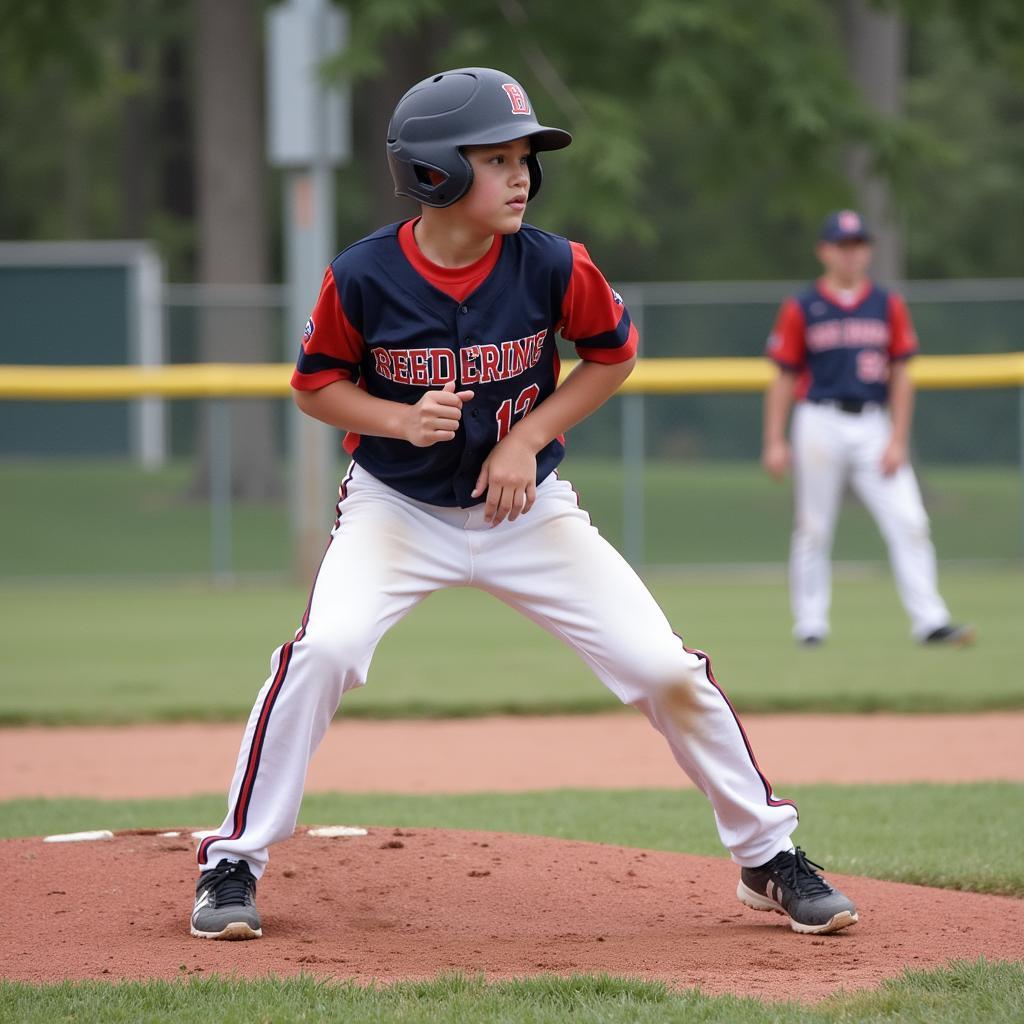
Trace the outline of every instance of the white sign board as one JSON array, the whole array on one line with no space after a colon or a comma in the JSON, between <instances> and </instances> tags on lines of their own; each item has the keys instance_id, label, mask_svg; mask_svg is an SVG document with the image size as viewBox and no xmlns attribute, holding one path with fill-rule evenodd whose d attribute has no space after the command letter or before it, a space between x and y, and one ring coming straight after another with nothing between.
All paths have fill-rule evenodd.
<instances>
[{"instance_id":1,"label":"white sign board","mask_svg":"<svg viewBox=\"0 0 1024 1024\"><path fill-rule=\"evenodd\" d=\"M320 71L322 62L344 50L348 41L348 13L324 0L291 0L267 12L267 146L269 163L279 167L297 167L325 163L337 166L351 157L350 120L350 91L347 87L325 86Z\"/></svg>"}]
</instances>

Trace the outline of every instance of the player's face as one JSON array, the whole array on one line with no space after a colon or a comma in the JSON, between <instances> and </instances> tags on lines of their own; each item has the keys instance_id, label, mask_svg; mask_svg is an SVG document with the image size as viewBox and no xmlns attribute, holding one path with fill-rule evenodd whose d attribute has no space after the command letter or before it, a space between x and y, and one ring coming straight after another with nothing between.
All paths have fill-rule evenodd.
<instances>
[{"instance_id":1,"label":"player's face","mask_svg":"<svg viewBox=\"0 0 1024 1024\"><path fill-rule=\"evenodd\" d=\"M818 245L817 253L827 275L846 287L853 286L861 282L867 274L872 254L871 244L858 238L839 242L823 242Z\"/></svg>"},{"instance_id":2,"label":"player's face","mask_svg":"<svg viewBox=\"0 0 1024 1024\"><path fill-rule=\"evenodd\" d=\"M488 234L510 234L519 230L525 212L530 186L530 174L527 160L531 152L530 142L524 138L499 145L466 147L464 152L473 169L474 177L472 186L458 206L460 215Z\"/></svg>"}]
</instances>

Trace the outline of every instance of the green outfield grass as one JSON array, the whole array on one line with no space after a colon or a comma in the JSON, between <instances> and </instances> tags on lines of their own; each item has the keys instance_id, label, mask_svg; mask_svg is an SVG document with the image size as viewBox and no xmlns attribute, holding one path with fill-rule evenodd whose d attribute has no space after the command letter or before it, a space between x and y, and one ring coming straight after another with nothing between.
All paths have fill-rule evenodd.
<instances>
[{"instance_id":1,"label":"green outfield grass","mask_svg":"<svg viewBox=\"0 0 1024 1024\"><path fill-rule=\"evenodd\" d=\"M114 460L58 460L0 461L0 492L4 497L0 538L0 572L5 576L174 573L202 573L210 571L209 515L206 503L187 498L193 467L181 460L156 473L144 473L130 463ZM786 558L791 516L790 488L772 483L755 463L651 461L645 466L647 564L779 562ZM1020 559L1020 474L1014 467L925 467L920 474L940 556L945 559ZM234 565L239 572L287 572L290 558L286 503L265 505L237 504L234 517ZM618 460L570 456L562 469L580 490L583 503L610 542L621 543L623 476ZM875 528L861 508L851 500L841 518L836 545L836 558L850 560L884 560L884 550ZM335 513L324 508L324 540Z\"/></svg>"},{"instance_id":2,"label":"green outfield grass","mask_svg":"<svg viewBox=\"0 0 1024 1024\"><path fill-rule=\"evenodd\" d=\"M1024 861L1011 853L1020 845L1020 823L1024 818L1024 785L1005 783L953 785L827 786L782 787L782 794L797 800L802 820L794 839L829 870L911 883L1024 897ZM367 826L435 827L507 831L711 856L724 856L706 799L696 791L644 790L615 791L561 790L535 793L410 796L311 794L304 799L300 821L306 824L357 824ZM19 836L92 829L216 827L224 817L225 795L147 801L21 800L0 803L0 836Z\"/></svg>"},{"instance_id":3,"label":"green outfield grass","mask_svg":"<svg viewBox=\"0 0 1024 1024\"><path fill-rule=\"evenodd\" d=\"M84 983L37 986L0 981L0 1023L49 1024L56 1020L102 1021L106 1024L197 1024L215 1020L227 1024L311 1022L428 1022L436 1024L560 1024L570 1021L606 1024L850 1024L907 1021L958 1024L1020 1020L1024 1010L1024 966L1017 964L979 961L954 963L944 970L909 972L885 983L876 991L836 995L815 1006L703 995L696 991L671 992L662 984L598 976L542 977L490 984L455 974L428 982L407 982L371 988L304 977L251 982L216 978L191 978L178 982Z\"/></svg>"},{"instance_id":4,"label":"green outfield grass","mask_svg":"<svg viewBox=\"0 0 1024 1024\"><path fill-rule=\"evenodd\" d=\"M0 679L0 722L117 722L183 719L242 719L265 678L272 648L293 636L308 596L302 588L271 584L219 588L196 582L106 582L0 584L0 640L6 655ZM971 650L922 648L912 643L890 579L884 574L839 577L835 587L834 635L823 649L801 650L792 641L783 575L717 575L695 569L650 574L652 588L686 642L711 653L719 682L741 710L944 711L1024 707L1021 623L1024 619L1024 576L1019 569L946 571L942 588L956 614L978 625L981 642ZM570 650L487 595L457 589L432 596L382 641L366 687L345 697L341 714L369 716L462 716L501 712L587 712L619 706Z\"/></svg>"}]
</instances>

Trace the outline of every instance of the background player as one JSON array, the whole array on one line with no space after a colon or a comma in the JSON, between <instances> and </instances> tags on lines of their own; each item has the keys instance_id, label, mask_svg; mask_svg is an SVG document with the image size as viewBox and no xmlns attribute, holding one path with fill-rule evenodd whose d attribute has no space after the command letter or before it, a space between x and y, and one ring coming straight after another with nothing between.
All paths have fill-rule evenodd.
<instances>
[{"instance_id":1,"label":"background player","mask_svg":"<svg viewBox=\"0 0 1024 1024\"><path fill-rule=\"evenodd\" d=\"M906 364L919 346L902 297L870 281L871 236L858 212L845 210L830 214L821 227L817 252L825 273L813 286L783 304L768 343L768 355L780 369L765 398L763 464L771 475L780 480L793 462L795 521L790 554L790 587L796 639L807 645L818 645L828 634L831 591L830 558L835 525L844 488L848 481L876 522L886 542L900 597L910 619L914 638L929 643L964 644L973 641L973 630L953 624L937 588L936 558L917 482L907 457L915 391ZM795 398L791 450L785 439L786 423Z\"/></svg>"},{"instance_id":2,"label":"background player","mask_svg":"<svg viewBox=\"0 0 1024 1024\"><path fill-rule=\"evenodd\" d=\"M637 334L621 301L579 244L521 223L527 202L542 184L537 152L569 145L569 133L539 125L523 87L501 72L476 68L443 73L418 84L401 99L389 127L387 152L397 192L420 201L421 217L385 228L347 248L328 268L292 380L296 402L308 414L347 431L345 446L355 460L342 486L337 520L297 635L274 653L268 679L249 718L221 830L198 846L200 874L191 924L193 935L212 938L250 938L262 934L254 887L268 860L268 846L294 832L307 766L345 691L364 684L374 649L384 633L429 593L446 586L473 586L489 592L571 645L620 700L640 708L667 740L678 763L710 799L722 841L740 866L739 899L756 909L785 911L798 932L831 932L858 921L852 902L825 883L789 838L798 821L794 804L777 798L756 764L738 719L714 678L707 655L686 649L643 583L591 524L569 483L553 472L564 454L563 433L611 396L634 366ZM575 344L581 362L558 390L556 331ZM487 663L465 666L486 681ZM457 644L461 624L450 624Z\"/></svg>"}]
</instances>

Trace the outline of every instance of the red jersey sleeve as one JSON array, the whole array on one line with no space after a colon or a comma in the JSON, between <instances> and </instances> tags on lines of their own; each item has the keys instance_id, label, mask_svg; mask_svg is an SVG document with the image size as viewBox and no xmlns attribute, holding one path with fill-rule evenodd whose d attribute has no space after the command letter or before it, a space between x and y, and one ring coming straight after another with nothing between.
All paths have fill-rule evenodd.
<instances>
[{"instance_id":1,"label":"red jersey sleeve","mask_svg":"<svg viewBox=\"0 0 1024 1024\"><path fill-rule=\"evenodd\" d=\"M342 307L332 267L327 268L319 297L305 328L301 349L291 380L292 387L298 390L316 391L337 380L353 380L357 378L365 346L361 334L351 325Z\"/></svg>"},{"instance_id":2,"label":"red jersey sleeve","mask_svg":"<svg viewBox=\"0 0 1024 1024\"><path fill-rule=\"evenodd\" d=\"M781 367L795 372L804 368L806 361L805 320L800 304L794 298L789 298L781 306L767 344L766 354Z\"/></svg>"},{"instance_id":3,"label":"red jersey sleeve","mask_svg":"<svg viewBox=\"0 0 1024 1024\"><path fill-rule=\"evenodd\" d=\"M570 241L573 262L569 282L563 299L560 332L565 339L574 342L578 356L584 360L610 364L628 361L636 354L638 335L621 298L608 283L582 244Z\"/></svg>"},{"instance_id":4,"label":"red jersey sleeve","mask_svg":"<svg viewBox=\"0 0 1024 1024\"><path fill-rule=\"evenodd\" d=\"M889 356L891 360L907 359L918 352L918 339L906 303L899 294L889 293L889 312L890 335Z\"/></svg>"}]
</instances>

